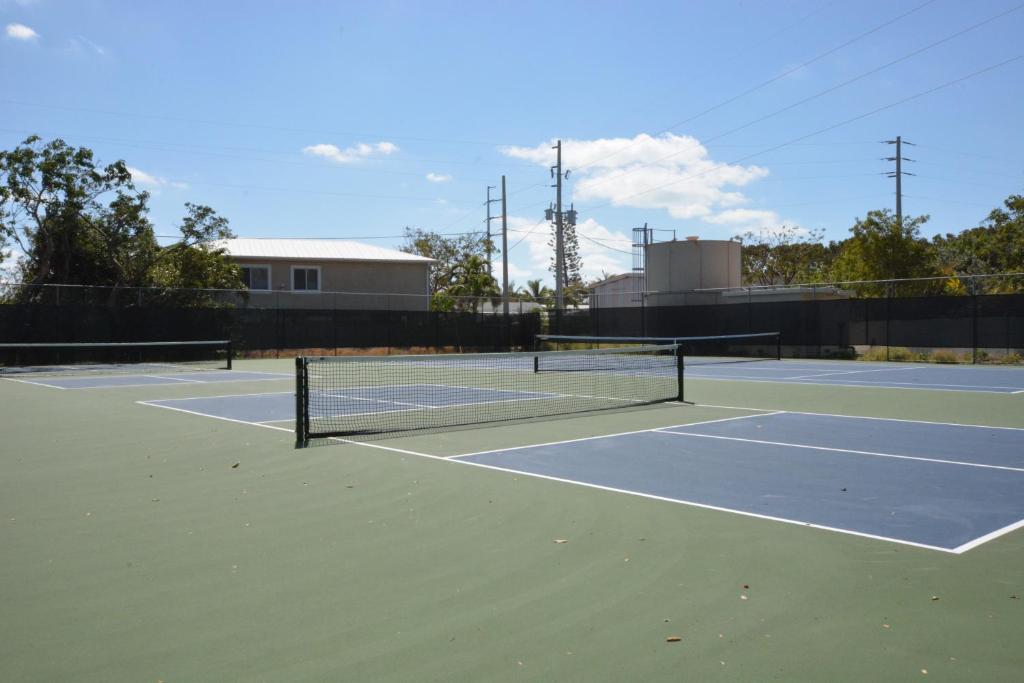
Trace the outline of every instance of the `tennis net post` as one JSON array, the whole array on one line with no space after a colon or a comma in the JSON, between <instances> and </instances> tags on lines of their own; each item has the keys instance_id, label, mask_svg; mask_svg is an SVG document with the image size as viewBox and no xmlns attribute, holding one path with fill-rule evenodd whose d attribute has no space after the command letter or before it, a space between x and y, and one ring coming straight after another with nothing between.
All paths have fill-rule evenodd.
<instances>
[{"instance_id":1,"label":"tennis net post","mask_svg":"<svg viewBox=\"0 0 1024 683\"><path fill-rule=\"evenodd\" d=\"M296 440L296 447L301 448L308 444L309 433L308 420L308 376L306 372L306 365L304 357L296 357L295 361L296 379L296 389L295 393L296 407L296 424L295 428Z\"/></svg>"}]
</instances>

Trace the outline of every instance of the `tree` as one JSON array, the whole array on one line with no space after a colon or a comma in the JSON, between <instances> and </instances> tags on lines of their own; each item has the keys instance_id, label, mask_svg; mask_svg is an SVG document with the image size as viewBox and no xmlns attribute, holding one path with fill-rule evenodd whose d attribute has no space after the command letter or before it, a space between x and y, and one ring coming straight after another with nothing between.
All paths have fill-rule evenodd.
<instances>
[{"instance_id":1,"label":"tree","mask_svg":"<svg viewBox=\"0 0 1024 683\"><path fill-rule=\"evenodd\" d=\"M863 281L934 277L939 275L932 246L920 236L920 226L927 222L929 216L920 216L903 220L902 225L890 210L870 211L864 219L859 219L850 229L851 237L842 243L840 252L833 263L832 276L833 281ZM937 289L937 283L900 283L895 293L906 295L927 293ZM851 287L863 295L883 295L887 293L887 285L880 283L859 283Z\"/></svg>"},{"instance_id":2,"label":"tree","mask_svg":"<svg viewBox=\"0 0 1024 683\"><path fill-rule=\"evenodd\" d=\"M31 285L56 284L77 284L108 287L107 303L113 305L124 288L157 285L172 287L243 287L239 269L230 263L223 251L207 246L213 240L231 237L226 221L208 207L186 204L187 215L181 226L182 240L166 248L159 245L148 217L148 193L136 189L123 159L103 167L97 165L92 151L82 146L76 149L57 139L44 144L38 136L31 136L13 151L0 151L0 238L15 242L25 255L19 266L21 281ZM26 287L23 298L32 299L40 288Z\"/></svg>"},{"instance_id":3,"label":"tree","mask_svg":"<svg viewBox=\"0 0 1024 683\"><path fill-rule=\"evenodd\" d=\"M230 289L244 289L240 268L228 259L220 241L233 237L226 219L217 215L215 211L207 206L185 203L187 213L180 226L181 240L160 250L151 272L152 284L160 287L186 291L168 292L164 296L173 296L178 304L197 305L213 302L213 292L203 290Z\"/></svg>"},{"instance_id":4,"label":"tree","mask_svg":"<svg viewBox=\"0 0 1024 683\"><path fill-rule=\"evenodd\" d=\"M582 261L579 251L579 243L575 223L563 219L563 255L564 277L562 281L563 289L563 297L567 305L574 305L583 301L580 292L586 293L581 273ZM559 276L557 272L557 223L552 225L552 232L548 244L552 251L552 255L548 269L554 276L556 284ZM575 215L574 211L569 211L569 215Z\"/></svg>"},{"instance_id":5,"label":"tree","mask_svg":"<svg viewBox=\"0 0 1024 683\"><path fill-rule=\"evenodd\" d=\"M821 242L824 232L820 230L812 230L802 234L796 228L783 225L775 230L766 230L759 233L748 232L736 237L743 242L742 255L743 283L754 285L786 285L824 281L838 250L836 242L826 245Z\"/></svg>"},{"instance_id":6,"label":"tree","mask_svg":"<svg viewBox=\"0 0 1024 683\"><path fill-rule=\"evenodd\" d=\"M405 227L404 242L399 250L416 254L437 260L431 269L430 286L432 297L431 307L435 310L451 310L462 305L454 297L476 296L487 297L500 292L496 281L487 271L487 252L489 248L493 251L493 244L484 236L476 233L447 237L433 232Z\"/></svg>"},{"instance_id":7,"label":"tree","mask_svg":"<svg viewBox=\"0 0 1024 683\"><path fill-rule=\"evenodd\" d=\"M125 163L118 161L101 168L95 163L92 151L84 147L74 148L59 139L43 144L38 136L31 136L13 151L0 151L0 214L4 238L13 241L26 255L20 266L22 280L30 284L60 283L112 285L132 278L138 270L131 256L139 256L156 248L151 227L144 218L147 193L136 191ZM136 249L128 246L134 240Z\"/></svg>"},{"instance_id":8,"label":"tree","mask_svg":"<svg viewBox=\"0 0 1024 683\"><path fill-rule=\"evenodd\" d=\"M957 292L969 293L1018 291L1021 278L985 278L969 288L959 276L972 275L1024 272L1024 196L1012 195L1004 201L1005 210L997 208L992 211L981 226L963 231L957 234L936 235L932 240L942 274L951 276L947 283L947 289Z\"/></svg>"},{"instance_id":9,"label":"tree","mask_svg":"<svg viewBox=\"0 0 1024 683\"><path fill-rule=\"evenodd\" d=\"M534 280L527 280L527 285L524 291L524 295L530 300L540 303L546 303L550 301L553 296L552 290L543 284L539 278Z\"/></svg>"}]
</instances>

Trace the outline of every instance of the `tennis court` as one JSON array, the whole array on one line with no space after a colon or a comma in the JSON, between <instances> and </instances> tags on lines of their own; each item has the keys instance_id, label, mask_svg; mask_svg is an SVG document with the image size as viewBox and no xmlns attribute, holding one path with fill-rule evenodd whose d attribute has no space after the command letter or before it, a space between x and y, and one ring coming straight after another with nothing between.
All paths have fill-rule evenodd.
<instances>
[{"instance_id":1,"label":"tennis court","mask_svg":"<svg viewBox=\"0 0 1024 683\"><path fill-rule=\"evenodd\" d=\"M4 476L0 481L5 574L4 677L9 680L675 680L903 680L927 676L956 680L1017 681L1024 659L1017 646L1024 626L1020 569L1024 555L1024 373L1022 369L782 360L687 365L680 385L680 359L660 347L622 352L313 360L298 372L294 359L236 360L230 371L9 376L0 385L4 406ZM305 410L310 447L296 448L296 426Z\"/></svg>"}]
</instances>

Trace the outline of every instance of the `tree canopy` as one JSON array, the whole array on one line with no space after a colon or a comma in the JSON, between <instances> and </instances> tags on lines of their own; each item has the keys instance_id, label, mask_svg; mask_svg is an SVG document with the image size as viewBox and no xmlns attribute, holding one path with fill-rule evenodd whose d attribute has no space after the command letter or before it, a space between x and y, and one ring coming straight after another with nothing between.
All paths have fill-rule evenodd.
<instances>
[{"instance_id":1,"label":"tree canopy","mask_svg":"<svg viewBox=\"0 0 1024 683\"><path fill-rule=\"evenodd\" d=\"M975 281L964 276L1024 272L1024 195L1011 195L977 227L926 239L921 234L929 216L904 217L902 223L888 210L871 211L862 219L856 220L847 239L823 244L821 231L801 232L784 226L778 230L743 234L743 280L748 285L778 285L827 282L838 283L863 295L876 296L888 293L907 295L944 292L955 294L1020 291L1024 278L996 278ZM889 285L863 281L920 279Z\"/></svg>"},{"instance_id":2,"label":"tree canopy","mask_svg":"<svg viewBox=\"0 0 1024 683\"><path fill-rule=\"evenodd\" d=\"M111 288L110 302L114 302L117 290L128 287L150 287L243 288L240 270L228 261L223 251L212 246L214 240L232 237L227 220L208 207L186 203L186 215L181 224L182 239L166 247L158 244L152 224L147 217L149 193L136 189L126 163L121 159L105 166L98 164L91 149L83 147L74 148L58 138L45 143L37 136L31 136L13 150L0 152L0 237L6 245L16 244L24 255L17 266L21 282L32 285L57 284L97 285Z\"/></svg>"},{"instance_id":3,"label":"tree canopy","mask_svg":"<svg viewBox=\"0 0 1024 683\"><path fill-rule=\"evenodd\" d=\"M430 276L431 306L433 310L477 309L477 300L466 297L493 297L501 295L501 290L495 278L488 273L487 252L495 247L484 235L472 234L445 236L434 232L406 227L404 235L405 242L399 250L431 258L437 261L432 267Z\"/></svg>"}]
</instances>

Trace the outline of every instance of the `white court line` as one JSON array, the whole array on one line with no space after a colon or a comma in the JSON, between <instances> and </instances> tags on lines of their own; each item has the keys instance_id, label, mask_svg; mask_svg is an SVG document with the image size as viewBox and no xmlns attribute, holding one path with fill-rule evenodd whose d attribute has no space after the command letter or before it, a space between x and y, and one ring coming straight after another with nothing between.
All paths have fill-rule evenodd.
<instances>
[{"instance_id":1,"label":"white court line","mask_svg":"<svg viewBox=\"0 0 1024 683\"><path fill-rule=\"evenodd\" d=\"M66 387L12 378L2 378L11 380L66 390L77 391L83 391L101 389L113 389L164 386L174 386L180 384L178 379L155 375L120 375L120 377L149 377L166 381L125 384L99 384L83 386L74 386ZM197 383L206 385L250 382L281 381L285 377L269 377L256 379L248 378L228 379L211 381L207 380L180 380L180 383L188 384ZM59 380L95 380L104 377L118 377L118 375L60 377Z\"/></svg>"},{"instance_id":2,"label":"white court line","mask_svg":"<svg viewBox=\"0 0 1024 683\"><path fill-rule=\"evenodd\" d=\"M4 377L5 380L10 381L41 386L63 390L67 390L67 387L63 387L56 385L49 384L41 382L14 378Z\"/></svg>"},{"instance_id":3,"label":"white court line","mask_svg":"<svg viewBox=\"0 0 1024 683\"><path fill-rule=\"evenodd\" d=\"M189 410L173 406L169 406L158 403L147 401L136 401L137 404L160 408L202 417L215 419L233 423L260 427L293 433L293 430L282 427L278 427L267 424L242 420Z\"/></svg>"},{"instance_id":4,"label":"white court line","mask_svg":"<svg viewBox=\"0 0 1024 683\"><path fill-rule=\"evenodd\" d=\"M371 448L447 462L563 483L682 505L770 521L774 521L864 538L953 554L961 554L987 541L1024 526L1024 520L982 536L953 549L873 534L740 510L690 501L659 496L518 470L457 459L466 456L440 456L384 445L350 440L331 436L329 440L352 445ZM292 433L293 430L268 424L235 420L137 400L137 403L209 418ZM760 415L749 415L690 424L699 424L764 416ZM648 432L653 430L638 431L590 438L604 438L634 433ZM515 448L498 449L498 451L515 450ZM787 411L775 411L768 414L782 413ZM581 441L590 439L577 439L572 441Z\"/></svg>"},{"instance_id":5,"label":"white court line","mask_svg":"<svg viewBox=\"0 0 1024 683\"><path fill-rule=\"evenodd\" d=\"M800 375L784 378L788 380L808 378L814 378L835 375L862 374L865 373L897 371L920 370L925 368L918 366L911 366L913 367L890 368L886 368L859 370L855 370L828 372L818 372L808 375Z\"/></svg>"},{"instance_id":6,"label":"white court line","mask_svg":"<svg viewBox=\"0 0 1024 683\"><path fill-rule=\"evenodd\" d=\"M352 396L347 394L333 393L328 389L326 396L333 399L335 398L359 401L398 405L411 406L421 408L432 408L433 406L422 404L385 399L378 399ZM310 403L320 403L321 392L315 392L311 394L317 398L311 398Z\"/></svg>"},{"instance_id":7,"label":"white court line","mask_svg":"<svg viewBox=\"0 0 1024 683\"><path fill-rule=\"evenodd\" d=\"M974 387L974 385L926 385L918 383L872 382L864 381L857 383L838 380L831 382L811 382L803 380L791 381L785 378L767 379L744 376L715 377L708 375L702 375L692 378L699 381L741 381L761 383L780 384L789 383L810 386L847 386L865 388L889 388L907 390L937 391L979 393L1018 393L1014 392L1001 391L1000 389L1016 389L1016 387ZM953 387L965 387L951 389L935 388L944 386Z\"/></svg>"},{"instance_id":8,"label":"white court line","mask_svg":"<svg viewBox=\"0 0 1024 683\"><path fill-rule=\"evenodd\" d=\"M188 378L176 377L153 375L139 375L139 377L161 380L170 380L175 382L192 383L204 383L200 380ZM103 388L102 385L98 388ZM117 386L116 384L111 386Z\"/></svg>"},{"instance_id":9,"label":"white court line","mask_svg":"<svg viewBox=\"0 0 1024 683\"><path fill-rule=\"evenodd\" d=\"M555 446L571 443L617 437L629 435L653 432L660 428L648 428L637 430L564 440L519 446L500 448L448 456L447 459L456 459L485 454L540 447ZM741 416L703 421L664 428L686 427L766 416L762 414ZM772 415L786 411L775 411L767 414Z\"/></svg>"},{"instance_id":10,"label":"white court line","mask_svg":"<svg viewBox=\"0 0 1024 683\"><path fill-rule=\"evenodd\" d=\"M662 428L651 431L679 436L686 436L767 445L849 454L919 461L934 463L991 469L1005 470L1024 473L1024 468L958 461L924 457L858 450L782 442L735 437L674 431L670 428Z\"/></svg>"},{"instance_id":11,"label":"white court line","mask_svg":"<svg viewBox=\"0 0 1024 683\"><path fill-rule=\"evenodd\" d=\"M1024 528L1024 519L1016 522L969 541L954 549L955 553L963 553L996 538L1021 528Z\"/></svg>"},{"instance_id":12,"label":"white court line","mask_svg":"<svg viewBox=\"0 0 1024 683\"><path fill-rule=\"evenodd\" d=\"M147 401L184 401L201 400L217 398L227 398L257 396L284 395L289 395L294 396L294 391L278 391L274 392L264 392L222 395L200 396L176 398L147 399Z\"/></svg>"},{"instance_id":13,"label":"white court line","mask_svg":"<svg viewBox=\"0 0 1024 683\"><path fill-rule=\"evenodd\" d=\"M912 541L812 523L804 521L773 516L691 501L649 494L626 489L622 489L526 471L463 460L454 460L456 463L541 479L606 491L715 511L728 513L765 520L790 524L865 538L890 542L930 550L954 554L958 554L963 551L925 544Z\"/></svg>"},{"instance_id":14,"label":"white court line","mask_svg":"<svg viewBox=\"0 0 1024 683\"><path fill-rule=\"evenodd\" d=\"M995 426L959 423L895 418L825 413L790 410L781 411L777 410L739 406L733 406L710 404L696 404L701 407L748 411L759 411L769 413L786 413L800 415L806 415L830 417L849 419L890 421L906 423L975 428L1020 431L1024 431L1024 428L1018 427Z\"/></svg>"}]
</instances>

